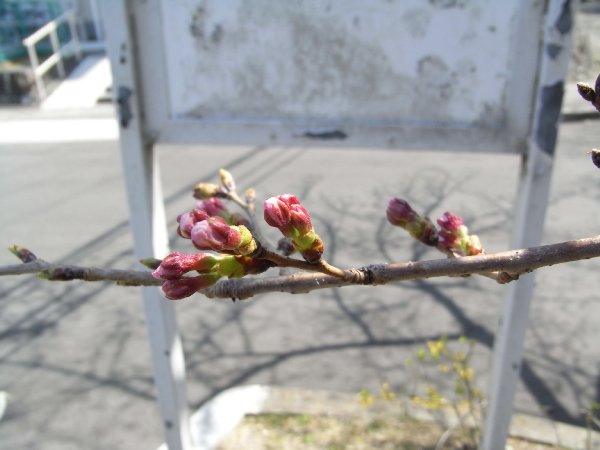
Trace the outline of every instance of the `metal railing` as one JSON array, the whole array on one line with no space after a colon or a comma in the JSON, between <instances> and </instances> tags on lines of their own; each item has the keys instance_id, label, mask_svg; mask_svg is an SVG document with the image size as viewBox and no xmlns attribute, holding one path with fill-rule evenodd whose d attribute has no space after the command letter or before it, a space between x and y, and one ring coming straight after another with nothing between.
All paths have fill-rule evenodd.
<instances>
[{"instance_id":1,"label":"metal railing","mask_svg":"<svg viewBox=\"0 0 600 450\"><path fill-rule=\"evenodd\" d=\"M75 21L75 15L73 10L67 10L57 18L49 22L26 38L22 42L27 50L38 95L40 100L43 100L47 95L43 79L43 75L56 65L59 77L64 78L66 74L63 58L74 53L79 60L82 56L80 43L77 33ZM50 39L52 54L41 63L39 61L35 45L47 37L51 38ZM66 23L68 24L71 37L69 41L62 45L59 40L57 31L59 27Z\"/></svg>"}]
</instances>

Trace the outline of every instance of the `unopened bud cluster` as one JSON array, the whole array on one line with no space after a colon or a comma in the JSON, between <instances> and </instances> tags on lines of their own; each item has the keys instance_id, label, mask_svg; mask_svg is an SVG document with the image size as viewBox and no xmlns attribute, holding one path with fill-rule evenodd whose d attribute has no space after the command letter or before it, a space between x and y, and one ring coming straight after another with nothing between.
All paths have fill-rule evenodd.
<instances>
[{"instance_id":1,"label":"unopened bud cluster","mask_svg":"<svg viewBox=\"0 0 600 450\"><path fill-rule=\"evenodd\" d=\"M216 283L221 277L239 278L249 274L261 273L270 267L270 261L260 260L241 255L216 255L207 253L187 254L173 252L163 259L159 266L152 274L156 278L164 280L161 288L166 298L176 300L185 298ZM195 272L199 275L191 276L185 276L190 272Z\"/></svg>"},{"instance_id":2,"label":"unopened bud cluster","mask_svg":"<svg viewBox=\"0 0 600 450\"><path fill-rule=\"evenodd\" d=\"M429 218L421 216L414 211L407 201L398 198L394 198L389 202L386 214L389 222L393 225L401 227L407 230L412 237L421 242L427 245L433 246L437 244L438 237L436 228Z\"/></svg>"},{"instance_id":3,"label":"unopened bud cluster","mask_svg":"<svg viewBox=\"0 0 600 450\"><path fill-rule=\"evenodd\" d=\"M294 249L298 251L307 262L315 262L321 259L323 252L323 243L319 236L314 231L310 216L306 209L302 206L298 199L293 194L285 194L270 198L264 202L264 218L267 223L272 226L279 229L283 236L288 239Z\"/></svg>"},{"instance_id":4,"label":"unopened bud cluster","mask_svg":"<svg viewBox=\"0 0 600 450\"><path fill-rule=\"evenodd\" d=\"M244 217L237 213L230 212L220 198L226 198L230 193L235 191L235 183L232 174L221 168L220 175L222 185L207 183L200 183L195 186L193 192L194 197L200 200L193 209L177 216L177 232L182 238L190 239L195 247L204 252L193 254L173 252L156 265L154 261L148 260L147 265L155 268L153 276L164 281L161 288L166 297L173 300L185 298L216 283L221 277L238 278L250 274L255 274L263 272L273 265L270 261L253 258L252 254L257 252L259 245L253 236Z\"/></svg>"},{"instance_id":5,"label":"unopened bud cluster","mask_svg":"<svg viewBox=\"0 0 600 450\"><path fill-rule=\"evenodd\" d=\"M435 246L443 252L463 256L476 255L484 251L478 236L468 234L468 230L461 218L447 211L437 221L439 230L429 218L422 216L415 212L406 200L395 198L390 201L386 212L388 220L391 224L406 229L413 238L427 245Z\"/></svg>"},{"instance_id":6,"label":"unopened bud cluster","mask_svg":"<svg viewBox=\"0 0 600 450\"><path fill-rule=\"evenodd\" d=\"M445 212L437 221L439 228L439 235L437 247L442 250L448 251L459 255L466 256L479 254L484 251L478 236L468 234L468 229L464 224L461 218L449 212Z\"/></svg>"},{"instance_id":7,"label":"unopened bud cluster","mask_svg":"<svg viewBox=\"0 0 600 450\"><path fill-rule=\"evenodd\" d=\"M156 278L163 280L162 291L167 298L174 300L185 298L214 284L223 277L235 278L262 273L274 265L273 260L282 265L281 259L263 247L255 238L246 219L239 214L230 212L221 199L230 199L248 211L253 211L256 194L252 188L245 191L245 202L237 195L235 179L228 171L221 169L219 173L221 184L202 183L195 185L193 195L199 201L192 210L184 212L177 217L177 233L182 237L190 240L201 253L189 254L174 252L161 260L151 258L141 261L153 270L152 275ZM449 212L444 213L437 221L437 226L427 217L420 215L403 199L395 198L389 201L386 213L390 223L405 229L417 240L427 245L436 247L447 255L464 256L482 253L483 249L477 236L470 235L461 218ZM298 251L306 261L325 270L334 270L322 258L324 247L323 242L314 229L309 213L294 194L284 194L267 199L264 203L264 219L269 225L278 229L283 236L278 243L278 251L286 257Z\"/></svg>"}]
</instances>

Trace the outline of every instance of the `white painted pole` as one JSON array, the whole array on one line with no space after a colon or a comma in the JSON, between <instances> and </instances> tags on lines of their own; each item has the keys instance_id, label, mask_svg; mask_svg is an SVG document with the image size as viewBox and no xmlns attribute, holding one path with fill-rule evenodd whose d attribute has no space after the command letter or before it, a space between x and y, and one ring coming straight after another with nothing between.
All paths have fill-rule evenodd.
<instances>
[{"instance_id":1,"label":"white painted pole","mask_svg":"<svg viewBox=\"0 0 600 450\"><path fill-rule=\"evenodd\" d=\"M129 26L131 17L128 3L124 0L107 0L103 5L105 23L110 26L106 36L107 48L112 68L114 92L117 98L120 126L120 142L135 251L137 257L164 257L168 249L164 212L164 202L160 186L158 167L153 146L140 119L140 87L138 81L137 58L134 52L136 45L135 38ZM152 355L153 371L166 444L169 450L187 450L192 449L185 389L185 367L181 341L178 332L173 304L162 297L157 288L148 287L142 289L146 321Z\"/></svg>"},{"instance_id":2,"label":"white painted pole","mask_svg":"<svg viewBox=\"0 0 600 450\"><path fill-rule=\"evenodd\" d=\"M512 248L521 248L540 244L542 237L544 220L548 198L564 84L569 59L570 45L574 16L573 2L566 0L548 0L547 9L536 93L533 125L528 144L528 153L524 158L515 214L515 222ZM515 394L519 377L534 285L534 274L529 274L508 285L500 327L495 340L491 383L488 395L489 400L482 443L482 450L495 450L504 449L509 430Z\"/></svg>"},{"instance_id":3,"label":"white painted pole","mask_svg":"<svg viewBox=\"0 0 600 450\"><path fill-rule=\"evenodd\" d=\"M57 25L50 31L50 39L52 50L53 55L58 55L57 66L58 74L61 79L66 78L66 70L64 64L63 58L57 33Z\"/></svg>"},{"instance_id":4,"label":"white painted pole","mask_svg":"<svg viewBox=\"0 0 600 450\"><path fill-rule=\"evenodd\" d=\"M33 77L35 82L39 101L44 100L47 94L45 88L42 77L38 70L39 65L39 61L36 53L35 44L25 44L31 64Z\"/></svg>"}]
</instances>

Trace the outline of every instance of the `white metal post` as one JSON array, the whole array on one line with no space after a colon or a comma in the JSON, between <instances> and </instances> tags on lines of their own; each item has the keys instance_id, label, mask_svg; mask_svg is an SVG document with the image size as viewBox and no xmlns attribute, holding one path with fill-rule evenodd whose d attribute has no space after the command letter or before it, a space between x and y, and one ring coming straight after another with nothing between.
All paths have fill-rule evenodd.
<instances>
[{"instance_id":1,"label":"white metal post","mask_svg":"<svg viewBox=\"0 0 600 450\"><path fill-rule=\"evenodd\" d=\"M140 258L149 256L164 257L168 249L168 243L165 225L164 207L155 152L140 119L141 102L136 59L134 52L136 45L135 36L129 26L131 17L128 3L124 0L109 0L102 3L105 21L110 26L107 35L107 49L111 61L114 91L116 96L120 126L120 141L129 208L136 256ZM185 388L185 367L181 340L179 336L175 316L174 305L162 297L157 289L149 287L142 289L147 328L151 347L154 377L166 443L169 450L188 450L192 448Z\"/></svg>"},{"instance_id":2,"label":"white metal post","mask_svg":"<svg viewBox=\"0 0 600 450\"><path fill-rule=\"evenodd\" d=\"M542 239L543 227L549 191L563 92L563 88L569 57L574 14L573 2L566 0L548 0L538 80L535 102L535 114L528 144L528 153L524 156L520 183L517 200L512 248L518 248L539 245ZM492 374L482 446L483 450L493 450L504 449L509 430L515 393L519 378L534 283L534 274L527 274L508 286L499 330L495 338Z\"/></svg>"},{"instance_id":3,"label":"white metal post","mask_svg":"<svg viewBox=\"0 0 600 450\"><path fill-rule=\"evenodd\" d=\"M31 63L32 68L32 72L35 82L38 94L39 99L42 100L46 97L46 91L43 83L42 76L38 72L39 62L36 51L35 44L25 44L27 48L28 55Z\"/></svg>"},{"instance_id":4,"label":"white metal post","mask_svg":"<svg viewBox=\"0 0 600 450\"><path fill-rule=\"evenodd\" d=\"M60 78L65 78L66 74L64 63L61 52L60 45L58 38L57 30L58 26L55 24L50 32L50 39L52 51L52 55L58 55L57 67L58 73Z\"/></svg>"}]
</instances>

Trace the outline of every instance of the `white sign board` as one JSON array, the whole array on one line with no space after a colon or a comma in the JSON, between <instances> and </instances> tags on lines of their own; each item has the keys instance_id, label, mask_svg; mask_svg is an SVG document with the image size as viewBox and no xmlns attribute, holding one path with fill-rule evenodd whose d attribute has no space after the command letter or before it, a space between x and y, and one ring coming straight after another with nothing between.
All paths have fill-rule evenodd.
<instances>
[{"instance_id":1,"label":"white sign board","mask_svg":"<svg viewBox=\"0 0 600 450\"><path fill-rule=\"evenodd\" d=\"M445 0L364 1L358 0L331 1L307 0L301 2L188 0L154 0L152 17L136 12L136 27L142 47L140 63L145 96L157 104L150 112L148 125L160 140L254 144L278 143L296 145L317 140L328 145L409 148L509 151L523 151L533 104L535 79L540 54L541 6L540 2Z\"/></svg>"}]
</instances>

